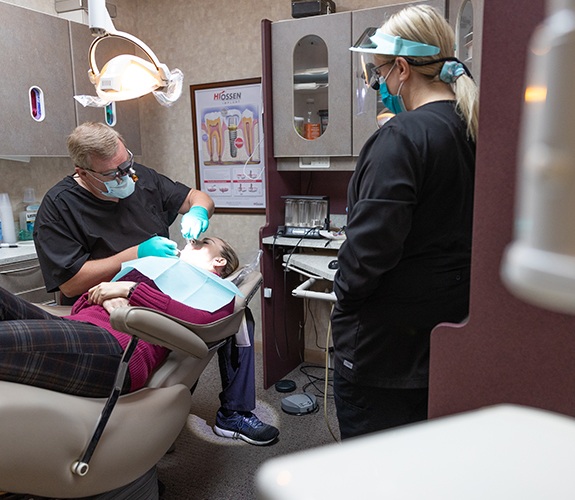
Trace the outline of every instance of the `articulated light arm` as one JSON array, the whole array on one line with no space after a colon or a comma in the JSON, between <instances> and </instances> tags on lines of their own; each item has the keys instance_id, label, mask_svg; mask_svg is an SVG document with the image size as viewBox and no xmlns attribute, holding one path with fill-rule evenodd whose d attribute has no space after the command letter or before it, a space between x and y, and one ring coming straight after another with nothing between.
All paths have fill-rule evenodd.
<instances>
[{"instance_id":1,"label":"articulated light arm","mask_svg":"<svg viewBox=\"0 0 575 500\"><path fill-rule=\"evenodd\" d=\"M94 36L99 36L108 33L115 33L116 31L110 16L105 5L105 0L88 0L88 13L90 30Z\"/></svg>"},{"instance_id":2,"label":"articulated light arm","mask_svg":"<svg viewBox=\"0 0 575 500\"><path fill-rule=\"evenodd\" d=\"M151 49L143 42L133 35L116 30L105 6L105 0L88 0L90 31L98 36L91 44L89 50L89 79L95 86L99 99L96 105L105 105L110 102L127 100L139 97L152 92L160 104L168 106L177 100L181 94L182 89L183 75L180 70L170 71L166 65L161 63ZM119 38L130 42L143 51L149 60L130 54L123 54L115 57L106 63L100 71L97 65L95 54L96 48L102 40L113 37Z\"/></svg>"}]
</instances>

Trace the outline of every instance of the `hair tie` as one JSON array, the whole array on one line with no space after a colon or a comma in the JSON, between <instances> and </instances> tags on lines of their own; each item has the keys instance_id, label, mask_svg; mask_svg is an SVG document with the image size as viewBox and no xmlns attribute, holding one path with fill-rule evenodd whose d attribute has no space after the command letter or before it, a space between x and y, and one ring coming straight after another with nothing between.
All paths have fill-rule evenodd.
<instances>
[{"instance_id":1,"label":"hair tie","mask_svg":"<svg viewBox=\"0 0 575 500\"><path fill-rule=\"evenodd\" d=\"M455 82L460 76L466 73L465 65L459 61L446 61L443 66L440 73L440 78L443 82L451 84Z\"/></svg>"}]
</instances>

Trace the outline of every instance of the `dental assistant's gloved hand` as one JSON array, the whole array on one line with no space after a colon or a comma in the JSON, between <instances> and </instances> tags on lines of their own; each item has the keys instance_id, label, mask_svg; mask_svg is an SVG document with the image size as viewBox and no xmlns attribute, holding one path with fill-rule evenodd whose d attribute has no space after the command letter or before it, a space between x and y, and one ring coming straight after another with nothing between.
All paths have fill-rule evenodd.
<instances>
[{"instance_id":1,"label":"dental assistant's gloved hand","mask_svg":"<svg viewBox=\"0 0 575 500\"><path fill-rule=\"evenodd\" d=\"M206 231L209 225L208 216L208 210L201 206L194 206L187 213L183 215L181 222L181 234L186 240L197 239L201 233Z\"/></svg>"},{"instance_id":2,"label":"dental assistant's gloved hand","mask_svg":"<svg viewBox=\"0 0 575 500\"><path fill-rule=\"evenodd\" d=\"M176 242L164 237L159 236L155 236L140 244L137 249L138 257L139 258L150 256L177 258L178 254L177 246Z\"/></svg>"}]
</instances>

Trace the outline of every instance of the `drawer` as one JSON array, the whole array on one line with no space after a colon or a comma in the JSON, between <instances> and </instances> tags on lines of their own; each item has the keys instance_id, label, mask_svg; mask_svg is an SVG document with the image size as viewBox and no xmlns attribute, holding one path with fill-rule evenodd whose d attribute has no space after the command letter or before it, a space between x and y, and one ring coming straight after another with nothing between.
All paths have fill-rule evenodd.
<instances>
[{"instance_id":1,"label":"drawer","mask_svg":"<svg viewBox=\"0 0 575 500\"><path fill-rule=\"evenodd\" d=\"M47 293L37 258L3 265L0 266L0 286L20 297L28 301L36 303L44 303L54 301L54 293Z\"/></svg>"}]
</instances>

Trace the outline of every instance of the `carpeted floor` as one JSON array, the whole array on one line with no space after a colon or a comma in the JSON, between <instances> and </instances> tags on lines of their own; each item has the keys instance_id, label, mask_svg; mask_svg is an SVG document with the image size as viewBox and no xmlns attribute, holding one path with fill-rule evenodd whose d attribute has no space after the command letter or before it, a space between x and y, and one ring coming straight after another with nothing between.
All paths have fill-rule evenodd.
<instances>
[{"instance_id":1,"label":"carpeted floor","mask_svg":"<svg viewBox=\"0 0 575 500\"><path fill-rule=\"evenodd\" d=\"M325 368L304 364L285 377L297 383L297 390L291 394L300 394L311 380L316 384L307 386L304 391L313 394L318 398L319 409L316 413L299 416L287 414L281 408L281 400L290 394L279 393L273 387L264 391L262 385L261 355L257 355L256 362L257 407L255 412L260 419L279 428L281 433L277 442L267 446L254 446L241 441L218 437L211 431L219 405L218 394L221 388L216 355L203 373L192 399L192 409L186 426L177 440L174 451L163 458L158 465L158 476L166 488L162 500L250 500L256 498L254 475L260 465L270 458L324 445L336 443L325 420L323 394ZM329 426L339 440L339 435L331 386L328 390L327 410Z\"/></svg>"}]
</instances>

